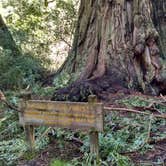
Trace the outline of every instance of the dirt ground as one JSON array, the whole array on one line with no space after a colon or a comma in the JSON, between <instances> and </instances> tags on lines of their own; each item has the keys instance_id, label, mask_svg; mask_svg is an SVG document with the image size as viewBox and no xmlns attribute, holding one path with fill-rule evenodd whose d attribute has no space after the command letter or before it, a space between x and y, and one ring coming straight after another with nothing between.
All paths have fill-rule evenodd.
<instances>
[{"instance_id":1,"label":"dirt ground","mask_svg":"<svg viewBox=\"0 0 166 166\"><path fill-rule=\"evenodd\" d=\"M76 142L65 142L65 144L63 148L60 148L57 142L55 141L54 141L34 159L30 161L26 161L22 160L19 162L18 166L49 166L50 162L54 159L58 159L66 161L69 161L75 158L80 158L84 155L79 151L80 145ZM133 162L136 166L142 166L140 165L149 166L165 166L166 164L166 140L162 140L164 141L159 142L154 145L154 149L148 151L144 154L138 153L140 152L135 152L126 154ZM158 161L161 161L162 163L161 165ZM165 163L165 165L162 164Z\"/></svg>"},{"instance_id":2,"label":"dirt ground","mask_svg":"<svg viewBox=\"0 0 166 166\"><path fill-rule=\"evenodd\" d=\"M20 160L18 166L49 166L50 162L54 159L57 159L65 161L69 161L75 158L79 158L82 157L82 154L79 149L80 148L80 144L76 142L66 141L65 140L63 148L59 146L58 142L54 141L53 142L49 144L47 148L45 150L41 151L41 153L37 155L37 157L32 160L28 161L22 160Z\"/></svg>"},{"instance_id":3,"label":"dirt ground","mask_svg":"<svg viewBox=\"0 0 166 166\"><path fill-rule=\"evenodd\" d=\"M137 166L143 165L150 166L164 166L166 165L166 139L162 141L157 143L154 145L154 149L146 152L145 154L141 154L137 152L130 154L128 154L128 155L132 160L135 164ZM165 164L163 164L164 162Z\"/></svg>"}]
</instances>

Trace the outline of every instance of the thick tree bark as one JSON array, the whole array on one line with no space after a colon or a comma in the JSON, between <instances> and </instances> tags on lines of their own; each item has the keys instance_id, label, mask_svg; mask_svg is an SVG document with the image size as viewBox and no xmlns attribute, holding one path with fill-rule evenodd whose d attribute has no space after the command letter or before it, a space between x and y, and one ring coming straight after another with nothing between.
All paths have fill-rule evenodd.
<instances>
[{"instance_id":1,"label":"thick tree bark","mask_svg":"<svg viewBox=\"0 0 166 166\"><path fill-rule=\"evenodd\" d=\"M159 37L159 42L161 53L163 58L166 58L166 1L164 0L152 0L153 12L153 22L156 28L159 33L160 39Z\"/></svg>"},{"instance_id":2,"label":"thick tree bark","mask_svg":"<svg viewBox=\"0 0 166 166\"><path fill-rule=\"evenodd\" d=\"M141 89L144 93L157 94L160 92L161 88L156 88L160 83L165 89L164 80L161 75L163 68L161 62L161 58L164 58L165 48L165 39L166 41L165 28L166 25L165 20L165 0L153 0L155 1L147 0L82 0L80 5L78 23L76 30L74 43L73 44L73 48L64 66L63 70L75 73L78 77L79 83L83 81L83 84L99 80L99 83L102 84L102 80L104 81L108 80L108 86L119 85L129 89Z\"/></svg>"}]
</instances>

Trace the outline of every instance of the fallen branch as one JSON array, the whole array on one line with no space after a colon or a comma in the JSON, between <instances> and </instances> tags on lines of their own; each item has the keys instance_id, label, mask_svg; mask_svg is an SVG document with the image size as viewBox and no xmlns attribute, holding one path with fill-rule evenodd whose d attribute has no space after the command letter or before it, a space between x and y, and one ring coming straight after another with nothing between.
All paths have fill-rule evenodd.
<instances>
[{"instance_id":1,"label":"fallen branch","mask_svg":"<svg viewBox=\"0 0 166 166\"><path fill-rule=\"evenodd\" d=\"M7 107L13 110L18 112L22 112L22 110L21 110L17 107L9 103L6 99L6 98L1 90L0 91L0 102L4 103ZM31 94L33 93L26 91L28 92L24 92L20 93L19 97L25 100L27 100L31 99Z\"/></svg>"},{"instance_id":2,"label":"fallen branch","mask_svg":"<svg viewBox=\"0 0 166 166\"><path fill-rule=\"evenodd\" d=\"M72 137L71 140L76 142L80 144L81 145L85 144L78 138L74 137Z\"/></svg>"},{"instance_id":3,"label":"fallen branch","mask_svg":"<svg viewBox=\"0 0 166 166\"><path fill-rule=\"evenodd\" d=\"M142 112L137 110L125 108L121 108L109 107L104 107L104 110L107 111L125 111L134 113L138 114L142 114L150 116L151 114L153 117L166 119L166 114L160 114L162 115L157 114L153 114L145 112Z\"/></svg>"},{"instance_id":4,"label":"fallen branch","mask_svg":"<svg viewBox=\"0 0 166 166\"><path fill-rule=\"evenodd\" d=\"M141 99L144 101L149 103L161 105L166 107L165 100L161 97L163 100L164 101L158 101L154 100L152 101L145 99L146 100Z\"/></svg>"},{"instance_id":5,"label":"fallen branch","mask_svg":"<svg viewBox=\"0 0 166 166\"><path fill-rule=\"evenodd\" d=\"M150 144L154 144L159 143L164 141L165 142L166 141L166 137L164 138L153 139L153 140L151 139L147 142Z\"/></svg>"},{"instance_id":6,"label":"fallen branch","mask_svg":"<svg viewBox=\"0 0 166 166\"><path fill-rule=\"evenodd\" d=\"M147 110L153 112L158 112L159 114L163 114L161 111L156 108L151 107L155 104L153 103L152 103L147 107L141 107L139 106L133 107L139 111L142 110L146 111Z\"/></svg>"}]
</instances>

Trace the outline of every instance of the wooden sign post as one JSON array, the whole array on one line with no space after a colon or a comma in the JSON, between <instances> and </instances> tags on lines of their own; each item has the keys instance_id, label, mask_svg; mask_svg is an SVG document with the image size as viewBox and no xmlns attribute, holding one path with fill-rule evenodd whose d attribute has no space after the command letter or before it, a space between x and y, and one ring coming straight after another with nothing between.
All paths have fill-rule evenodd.
<instances>
[{"instance_id":1,"label":"wooden sign post","mask_svg":"<svg viewBox=\"0 0 166 166\"><path fill-rule=\"evenodd\" d=\"M25 125L25 132L26 140L28 144L28 148L32 153L34 151L35 143L34 127L33 125Z\"/></svg>"},{"instance_id":2,"label":"wooden sign post","mask_svg":"<svg viewBox=\"0 0 166 166\"><path fill-rule=\"evenodd\" d=\"M30 152L31 150L31 153L34 149L35 145L35 138L34 131L34 127L35 126L26 124L24 125L25 137L28 144L28 148ZM26 107L26 101L31 99L31 93L25 93L21 94L22 99L20 103L20 107L22 112L20 114L19 112L19 117L23 116L23 112L25 111Z\"/></svg>"},{"instance_id":3,"label":"wooden sign post","mask_svg":"<svg viewBox=\"0 0 166 166\"><path fill-rule=\"evenodd\" d=\"M101 103L97 103L96 96L90 96L88 102L70 102L56 101L34 100L21 101L20 108L23 112L19 113L19 118L20 124L21 124L25 126L25 131L27 140L30 147L30 150L33 150L34 146L34 126L48 126L73 129L78 129L82 131L86 131L90 132L90 149L91 153L95 153L97 155L99 154L98 141L98 132L102 132L103 130L103 104Z\"/></svg>"},{"instance_id":4,"label":"wooden sign post","mask_svg":"<svg viewBox=\"0 0 166 166\"><path fill-rule=\"evenodd\" d=\"M90 136L90 152L91 154L95 154L98 159L99 157L99 140L98 131L90 131L89 138ZM92 110L96 108L94 108L95 104L96 102L97 104L97 97L95 95L91 95L88 97L88 101L90 106ZM101 121L97 122L100 123L104 123Z\"/></svg>"}]
</instances>

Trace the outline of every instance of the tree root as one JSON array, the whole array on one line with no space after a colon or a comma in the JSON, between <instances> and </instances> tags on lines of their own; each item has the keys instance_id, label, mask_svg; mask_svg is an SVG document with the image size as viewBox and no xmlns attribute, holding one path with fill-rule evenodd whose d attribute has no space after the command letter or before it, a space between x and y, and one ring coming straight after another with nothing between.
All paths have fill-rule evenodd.
<instances>
[{"instance_id":1,"label":"tree root","mask_svg":"<svg viewBox=\"0 0 166 166\"><path fill-rule=\"evenodd\" d=\"M64 101L87 102L85 101L88 101L88 96L92 94L96 95L98 98L98 99L106 101L108 100L109 96L110 93L114 93L121 92L125 94L130 94L130 91L132 90L126 89L128 88L123 85L125 85L123 81L119 80L113 80L110 76L106 76L105 74L105 76L95 79L91 80L77 81L65 88L60 89L56 91L51 99L51 100ZM120 81L120 85L119 83Z\"/></svg>"}]
</instances>

